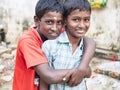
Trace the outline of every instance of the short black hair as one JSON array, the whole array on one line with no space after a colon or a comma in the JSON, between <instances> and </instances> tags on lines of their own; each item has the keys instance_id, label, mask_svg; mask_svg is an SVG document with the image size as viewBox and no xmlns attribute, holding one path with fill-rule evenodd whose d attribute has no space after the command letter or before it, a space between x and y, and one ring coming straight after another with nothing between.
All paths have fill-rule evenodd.
<instances>
[{"instance_id":1,"label":"short black hair","mask_svg":"<svg viewBox=\"0 0 120 90\"><path fill-rule=\"evenodd\" d=\"M41 19L41 18L46 12L53 11L60 12L63 16L64 11L63 6L63 4L61 0L39 0L36 5L35 9L35 13L38 18Z\"/></svg>"},{"instance_id":2,"label":"short black hair","mask_svg":"<svg viewBox=\"0 0 120 90\"><path fill-rule=\"evenodd\" d=\"M91 12L91 6L89 2L87 1L89 0L65 0L63 7L64 7L64 17L67 18L68 16L72 11L77 9L82 10L87 10Z\"/></svg>"}]
</instances>

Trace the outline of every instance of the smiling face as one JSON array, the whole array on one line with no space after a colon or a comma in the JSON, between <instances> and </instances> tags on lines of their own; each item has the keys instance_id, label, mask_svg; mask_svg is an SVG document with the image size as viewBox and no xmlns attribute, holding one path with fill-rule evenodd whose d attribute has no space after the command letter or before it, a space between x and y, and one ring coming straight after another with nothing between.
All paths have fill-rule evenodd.
<instances>
[{"instance_id":1,"label":"smiling face","mask_svg":"<svg viewBox=\"0 0 120 90\"><path fill-rule=\"evenodd\" d=\"M86 10L82 10L80 11L79 9L75 9L77 10L74 10L70 13L65 21L66 25L66 29L68 36L70 36L76 38L80 38L84 36L88 29L90 25L90 15L91 15L90 11Z\"/></svg>"},{"instance_id":2,"label":"smiling face","mask_svg":"<svg viewBox=\"0 0 120 90\"><path fill-rule=\"evenodd\" d=\"M59 35L61 32L61 31L63 24L63 17L61 13L53 11L54 12L51 11L46 12L44 15L43 15L39 21L40 29L41 33L48 39L54 39L59 36Z\"/></svg>"}]
</instances>

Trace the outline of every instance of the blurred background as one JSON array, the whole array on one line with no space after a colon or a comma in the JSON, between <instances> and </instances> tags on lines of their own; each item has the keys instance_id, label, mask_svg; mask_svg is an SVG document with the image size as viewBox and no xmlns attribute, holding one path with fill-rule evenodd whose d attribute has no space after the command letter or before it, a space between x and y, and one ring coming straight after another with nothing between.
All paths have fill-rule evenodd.
<instances>
[{"instance_id":1,"label":"blurred background","mask_svg":"<svg viewBox=\"0 0 120 90\"><path fill-rule=\"evenodd\" d=\"M90 65L92 69L92 74L91 78L87 79L88 90L120 90L120 39L120 0L88 0L91 4L92 8L91 23L89 30L86 35L87 36L95 40L96 44L96 49L94 57L91 62ZM21 1L15 0L0 0L0 90L13 90L11 89L13 74L15 59L16 48L17 42L20 36L24 34L28 29L34 25L33 16L34 18L35 5L38 0L19 0Z\"/></svg>"}]
</instances>

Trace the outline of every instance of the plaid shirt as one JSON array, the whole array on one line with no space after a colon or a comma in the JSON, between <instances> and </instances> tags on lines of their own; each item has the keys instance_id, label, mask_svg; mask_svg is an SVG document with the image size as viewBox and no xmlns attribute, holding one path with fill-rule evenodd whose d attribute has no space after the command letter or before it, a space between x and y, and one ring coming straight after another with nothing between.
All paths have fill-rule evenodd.
<instances>
[{"instance_id":1,"label":"plaid shirt","mask_svg":"<svg viewBox=\"0 0 120 90\"><path fill-rule=\"evenodd\" d=\"M42 46L43 52L44 52L46 56L49 61L50 66L54 69L69 69L74 68L79 66L83 51L83 38L82 38L80 43L79 45L74 52L73 54L72 49L72 45L70 43L67 35L66 32L63 32L59 37L53 40L49 40L45 41L43 45ZM84 79L83 80L79 85L72 87L70 87L66 84L68 83L62 84L51 84L50 86L50 90L86 90Z\"/></svg>"}]
</instances>

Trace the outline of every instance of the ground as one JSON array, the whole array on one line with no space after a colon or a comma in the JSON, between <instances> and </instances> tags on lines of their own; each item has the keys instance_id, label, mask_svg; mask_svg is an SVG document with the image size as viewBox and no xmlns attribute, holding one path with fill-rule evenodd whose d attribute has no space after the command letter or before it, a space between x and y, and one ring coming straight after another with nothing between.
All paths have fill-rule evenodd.
<instances>
[{"instance_id":1,"label":"ground","mask_svg":"<svg viewBox=\"0 0 120 90\"><path fill-rule=\"evenodd\" d=\"M108 76L100 74L95 73L94 70L96 67L104 63L108 63L112 61L106 59L94 57L91 62L90 65L92 69L92 73L91 78L85 79L87 80L87 84L88 90L120 90L120 80L114 79ZM12 79L11 81L4 83L0 88L0 90L13 90L11 89L12 83Z\"/></svg>"}]
</instances>

